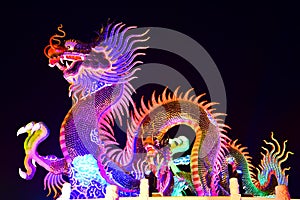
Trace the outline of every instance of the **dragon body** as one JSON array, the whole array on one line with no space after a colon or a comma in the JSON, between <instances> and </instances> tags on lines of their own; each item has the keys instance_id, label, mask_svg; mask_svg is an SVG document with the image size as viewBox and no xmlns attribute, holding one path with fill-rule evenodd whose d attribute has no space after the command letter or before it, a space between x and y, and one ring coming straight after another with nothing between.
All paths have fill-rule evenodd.
<instances>
[{"instance_id":1,"label":"dragon body","mask_svg":"<svg viewBox=\"0 0 300 200\"><path fill-rule=\"evenodd\" d=\"M43 167L49 172L44 180L45 187L54 192L54 198L58 197L63 184L67 181L71 184L71 199L84 198L88 199L105 197L107 185L117 185L120 196L139 196L140 181L147 173L152 172L157 178L156 189L164 195L185 195L188 188L192 195L206 196L219 195L229 195L229 164L243 173L241 179L246 193L261 196L274 194L274 189L277 184L287 185L287 176L281 166L291 152L285 152L285 142L282 150L272 134L273 143L265 142L273 147L270 153L267 148L256 178L254 173L250 158L244 148L229 139L225 134L228 128L219 117L225 114L215 112L213 106L217 103L202 100L204 95L191 95L192 89L186 92L180 92L179 87L174 91L166 88L162 94L157 96L154 91L151 99L146 103L142 97L139 109L131 97L135 90L130 83L139 68L134 67L141 61L135 61L136 57L145 54L138 51L148 48L136 44L141 44L147 40L146 36L148 32L128 35L128 31L137 27L127 27L122 23L109 24L99 32L99 36L92 43L86 43L76 40L63 40L65 33L59 26L58 30L60 34L54 34L44 52L49 59L49 67L56 67L63 72L64 78L70 83L69 94L72 98L73 104L62 123L60 131L60 145L64 158L58 158L52 155L44 156L38 154L37 148L40 143L47 138L49 132L45 124L41 122L31 122L18 130L18 134L28 133L24 146L26 155L24 161L26 171L19 170L20 176L25 179L30 180L34 176L36 169L36 163ZM167 131L179 125L189 126L195 134L194 141L190 141L184 135L172 138ZM127 126L127 138L125 147L121 148L115 136L115 121ZM184 157L174 158L175 153L185 152L189 150L190 154ZM189 166L187 170L182 170L182 166ZM68 180L64 180L63 176L67 176ZM125 115L127 122L123 120Z\"/></svg>"}]
</instances>

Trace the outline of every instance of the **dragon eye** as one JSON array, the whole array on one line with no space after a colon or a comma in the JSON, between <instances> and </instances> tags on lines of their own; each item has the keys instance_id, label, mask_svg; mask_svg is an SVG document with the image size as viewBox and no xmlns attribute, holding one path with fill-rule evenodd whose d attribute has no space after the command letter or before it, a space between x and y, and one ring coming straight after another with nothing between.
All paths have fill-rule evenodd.
<instances>
[{"instance_id":1,"label":"dragon eye","mask_svg":"<svg viewBox=\"0 0 300 200\"><path fill-rule=\"evenodd\" d=\"M73 51L75 46L77 43L77 42L73 40L69 40L65 42L65 46L69 51Z\"/></svg>"}]
</instances>

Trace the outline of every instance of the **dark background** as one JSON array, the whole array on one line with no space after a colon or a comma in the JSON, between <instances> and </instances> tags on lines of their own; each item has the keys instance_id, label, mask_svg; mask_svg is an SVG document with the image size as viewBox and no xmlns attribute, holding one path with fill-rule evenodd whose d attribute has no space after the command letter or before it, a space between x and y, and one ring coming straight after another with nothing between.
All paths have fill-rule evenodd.
<instances>
[{"instance_id":1,"label":"dark background","mask_svg":"<svg viewBox=\"0 0 300 200\"><path fill-rule=\"evenodd\" d=\"M300 85L299 80L299 13L296 4L287 3L217 4L205 4L184 6L174 3L168 7L149 5L138 7L123 7L118 4L106 5L102 3L88 5L88 7L72 7L49 3L48 7L36 7L29 3L26 8L1 8L8 14L1 14L1 31L2 35L1 56L1 102L2 154L1 171L4 178L1 182L1 195L9 199L46 199L47 192L43 190L43 181L46 171L39 167L33 180L27 182L18 176L18 167L24 169L23 160L24 156L23 143L26 135L16 136L17 129L33 120L45 122L51 131L48 139L40 145L39 152L43 155L52 154L62 156L59 147L59 129L62 121L71 104L71 100L68 96L68 85L59 70L48 67L48 59L43 55L43 50L59 24L63 24L68 38L87 40L95 36L94 31L98 31L102 24L105 24L108 18L140 27L147 27L151 26L169 28L188 35L204 47L216 64L222 76L225 86L227 98L227 115L226 122L232 129L228 132L228 136L233 139L238 138L243 145L248 147L254 166L258 165L262 156L260 154L264 139L269 140L271 131L275 132L275 136L281 143L288 139L287 148L296 154L289 156L288 161L283 163L284 167L292 166L289 172L289 188L292 198L300 198L300 194L297 189L300 165L299 159L300 152L298 136L299 115L300 111L299 98ZM206 86L199 85L201 77L196 77L194 73L189 70L189 63L177 56L170 53L157 50L148 50L146 56L142 58L144 62L158 62L166 64L175 68L191 79L191 83L200 93L205 92Z\"/></svg>"}]
</instances>

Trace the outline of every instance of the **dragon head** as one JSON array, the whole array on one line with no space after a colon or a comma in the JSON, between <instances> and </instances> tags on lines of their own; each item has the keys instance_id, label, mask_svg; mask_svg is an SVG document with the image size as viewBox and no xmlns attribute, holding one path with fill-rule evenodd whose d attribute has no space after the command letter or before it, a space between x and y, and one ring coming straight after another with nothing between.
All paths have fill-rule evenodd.
<instances>
[{"instance_id":1,"label":"dragon head","mask_svg":"<svg viewBox=\"0 0 300 200\"><path fill-rule=\"evenodd\" d=\"M62 24L57 28L62 34L60 35L56 34L51 37L49 42L50 44L45 47L44 51L45 55L49 58L49 67L56 67L63 72L64 77L69 83L73 83L78 75L82 72L84 68L89 68L89 67L93 70L100 70L102 71L111 67L111 64L104 52L97 51L99 57L97 57L98 60L94 59L93 62L89 62L94 57L88 57L94 47L99 44L101 40L100 37L95 41L91 43L85 43L78 40L72 39L61 41L60 39L64 38L66 34L62 29ZM85 65L82 64L85 60ZM94 62L98 61L97 63Z\"/></svg>"},{"instance_id":2,"label":"dragon head","mask_svg":"<svg viewBox=\"0 0 300 200\"><path fill-rule=\"evenodd\" d=\"M141 34L126 34L127 30L137 28L133 26L124 28L125 24L119 23L114 25L110 24L100 30L98 36L94 41L87 43L72 39L68 40L62 40L66 34L62 29L62 25L58 26L58 31L62 34L56 34L51 37L48 45L44 48L44 53L49 60L49 67L56 67L63 72L63 76L70 84L70 91L69 95L73 94L76 99L88 95L105 86L115 84L127 82L134 78L133 75L137 69L131 70L136 64L141 63L140 61L133 62L134 58L144 53L136 53L136 50L148 48L146 47L133 47L134 43L146 41L149 38L141 39L148 31Z\"/></svg>"}]
</instances>

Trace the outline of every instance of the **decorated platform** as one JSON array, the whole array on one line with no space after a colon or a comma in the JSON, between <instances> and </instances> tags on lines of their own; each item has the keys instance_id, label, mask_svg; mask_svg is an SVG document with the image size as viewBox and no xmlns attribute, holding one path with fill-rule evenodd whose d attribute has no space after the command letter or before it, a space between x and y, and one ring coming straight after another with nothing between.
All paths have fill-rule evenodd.
<instances>
[{"instance_id":1,"label":"decorated platform","mask_svg":"<svg viewBox=\"0 0 300 200\"><path fill-rule=\"evenodd\" d=\"M167 200L184 200L182 199L189 200L273 200L271 199L278 200L299 200L297 199L291 199L289 195L288 188L283 185L276 187L276 194L272 196L264 197L252 197L242 196L239 192L239 188L238 181L235 177L230 180L231 185L230 186L230 192L231 192L230 196L201 196L203 197L195 196L183 196L179 197L169 196L164 196L160 193L149 193L149 187L147 178L141 181L141 194L137 197L119 197L117 192L118 188L113 185L107 188L107 192L104 199L111 200L160 200L163 198ZM63 194L57 200L69 200L71 190L70 185L66 184L63 189Z\"/></svg>"}]
</instances>

